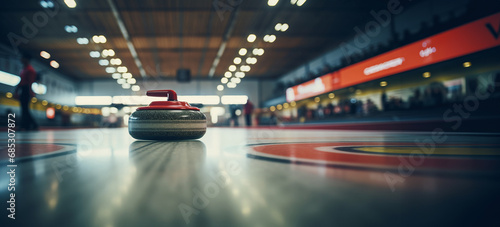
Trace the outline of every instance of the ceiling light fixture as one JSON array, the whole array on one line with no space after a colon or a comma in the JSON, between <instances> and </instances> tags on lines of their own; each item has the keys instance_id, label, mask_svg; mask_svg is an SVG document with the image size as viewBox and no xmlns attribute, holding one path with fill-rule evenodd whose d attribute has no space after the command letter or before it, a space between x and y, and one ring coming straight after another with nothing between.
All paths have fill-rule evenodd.
<instances>
[{"instance_id":1,"label":"ceiling light fixture","mask_svg":"<svg viewBox=\"0 0 500 227\"><path fill-rule=\"evenodd\" d=\"M127 83L130 84L135 84L136 83L136 79L134 78L129 78L128 80L127 78Z\"/></svg>"},{"instance_id":2,"label":"ceiling light fixture","mask_svg":"<svg viewBox=\"0 0 500 227\"><path fill-rule=\"evenodd\" d=\"M113 65L121 65L122 63L121 59L117 58L114 58L110 60L110 63Z\"/></svg>"},{"instance_id":3,"label":"ceiling light fixture","mask_svg":"<svg viewBox=\"0 0 500 227\"><path fill-rule=\"evenodd\" d=\"M119 66L117 69L118 72L121 73L126 73L128 71L127 67L123 66Z\"/></svg>"},{"instance_id":4,"label":"ceiling light fixture","mask_svg":"<svg viewBox=\"0 0 500 227\"><path fill-rule=\"evenodd\" d=\"M109 61L106 59L100 59L99 61L99 65L104 66L108 66L109 65Z\"/></svg>"},{"instance_id":5,"label":"ceiling light fixture","mask_svg":"<svg viewBox=\"0 0 500 227\"><path fill-rule=\"evenodd\" d=\"M279 1L280 0L268 0L268 5L272 7L276 6Z\"/></svg>"},{"instance_id":6,"label":"ceiling light fixture","mask_svg":"<svg viewBox=\"0 0 500 227\"><path fill-rule=\"evenodd\" d=\"M251 43L253 43L256 39L257 38L255 34L251 34L247 37L247 41Z\"/></svg>"},{"instance_id":7,"label":"ceiling light fixture","mask_svg":"<svg viewBox=\"0 0 500 227\"><path fill-rule=\"evenodd\" d=\"M127 79L132 78L132 74L127 72L128 73L124 73L120 76L122 76L122 78Z\"/></svg>"},{"instance_id":8,"label":"ceiling light fixture","mask_svg":"<svg viewBox=\"0 0 500 227\"><path fill-rule=\"evenodd\" d=\"M66 32L69 33L74 33L78 32L78 28L74 25L67 25L64 27Z\"/></svg>"},{"instance_id":9,"label":"ceiling light fixture","mask_svg":"<svg viewBox=\"0 0 500 227\"><path fill-rule=\"evenodd\" d=\"M40 54L41 57L47 59L49 59L51 55L47 52L45 51L41 51Z\"/></svg>"},{"instance_id":10,"label":"ceiling light fixture","mask_svg":"<svg viewBox=\"0 0 500 227\"><path fill-rule=\"evenodd\" d=\"M89 40L86 38L77 38L77 43L81 45L85 45L89 43Z\"/></svg>"},{"instance_id":11,"label":"ceiling light fixture","mask_svg":"<svg viewBox=\"0 0 500 227\"><path fill-rule=\"evenodd\" d=\"M113 79L120 79L122 75L119 73L113 73L112 76Z\"/></svg>"},{"instance_id":12,"label":"ceiling light fixture","mask_svg":"<svg viewBox=\"0 0 500 227\"><path fill-rule=\"evenodd\" d=\"M97 51L91 51L90 53L90 57L95 58L99 58L100 57L100 53Z\"/></svg>"},{"instance_id":13,"label":"ceiling light fixture","mask_svg":"<svg viewBox=\"0 0 500 227\"><path fill-rule=\"evenodd\" d=\"M247 49L245 48L241 48L239 51L239 55L243 56L247 54Z\"/></svg>"},{"instance_id":14,"label":"ceiling light fixture","mask_svg":"<svg viewBox=\"0 0 500 227\"><path fill-rule=\"evenodd\" d=\"M64 3L70 8L75 8L77 4L76 4L75 0L64 0Z\"/></svg>"},{"instance_id":15,"label":"ceiling light fixture","mask_svg":"<svg viewBox=\"0 0 500 227\"><path fill-rule=\"evenodd\" d=\"M138 85L134 85L131 87L132 91L137 91L135 92L140 91L140 86Z\"/></svg>"},{"instance_id":16,"label":"ceiling light fixture","mask_svg":"<svg viewBox=\"0 0 500 227\"><path fill-rule=\"evenodd\" d=\"M58 62L54 60L53 59L50 63L50 64L52 67L57 69L58 67L59 69L59 65L60 66Z\"/></svg>"}]
</instances>

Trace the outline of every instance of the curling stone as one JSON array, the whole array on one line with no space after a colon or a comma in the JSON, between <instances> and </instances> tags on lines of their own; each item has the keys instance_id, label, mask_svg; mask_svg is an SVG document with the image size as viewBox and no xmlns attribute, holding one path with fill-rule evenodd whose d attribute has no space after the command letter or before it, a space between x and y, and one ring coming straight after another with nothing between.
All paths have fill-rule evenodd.
<instances>
[{"instance_id":1,"label":"curling stone","mask_svg":"<svg viewBox=\"0 0 500 227\"><path fill-rule=\"evenodd\" d=\"M152 90L147 92L147 96L163 97L167 97L167 101L154 101L149 106L138 108L129 118L128 130L131 136L137 139L146 140L173 140L196 139L200 138L205 134L207 125L206 121L206 117L198 108L190 106L187 102L177 101L177 95L175 91L171 90Z\"/></svg>"}]
</instances>

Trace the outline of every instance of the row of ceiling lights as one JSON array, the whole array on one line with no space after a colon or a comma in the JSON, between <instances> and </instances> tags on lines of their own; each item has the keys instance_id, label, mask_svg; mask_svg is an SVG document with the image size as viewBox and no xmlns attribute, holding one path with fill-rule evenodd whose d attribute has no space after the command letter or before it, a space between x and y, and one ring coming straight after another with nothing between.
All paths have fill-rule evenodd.
<instances>
[{"instance_id":1,"label":"row of ceiling lights","mask_svg":"<svg viewBox=\"0 0 500 227\"><path fill-rule=\"evenodd\" d=\"M233 61L234 65L230 65L225 73L223 78L221 78L221 84L217 85L217 90L220 91L224 90L224 83L229 88L235 88L241 81L241 79L245 77L245 73L248 73L252 68L248 65L253 65L257 63L257 56L262 56L265 51L261 48L255 48L250 52L245 48L241 48L238 52L239 56L235 57ZM289 25L286 23L277 23L274 28L278 32L284 32L289 29ZM269 43L273 43L277 40L276 35L272 34L268 34L263 37L263 41ZM247 36L247 42L253 43L257 40L257 36L255 34L251 34ZM304 4L306 0L292 0L291 3L300 6ZM269 6L275 6L279 0L269 0L268 2ZM246 56L248 54L247 58L243 61L242 57ZM239 70L236 65L240 65ZM244 62L245 64L241 64Z\"/></svg>"},{"instance_id":2,"label":"row of ceiling lights","mask_svg":"<svg viewBox=\"0 0 500 227\"><path fill-rule=\"evenodd\" d=\"M41 57L45 59L49 60L51 57L50 53L49 53L46 51L41 51L40 54ZM59 69L59 63L57 61L53 60L50 61L50 66L57 69L58 67Z\"/></svg>"},{"instance_id":3,"label":"row of ceiling lights","mask_svg":"<svg viewBox=\"0 0 500 227\"><path fill-rule=\"evenodd\" d=\"M55 6L54 1L52 0L40 0L40 4L42 8L54 8ZM76 26L72 25L66 25L65 28L66 32L71 33L75 33L79 30ZM65 4L70 8L72 8L76 7L76 2L73 0L64 0ZM51 57L50 53L48 53L48 52L44 50L40 52L40 56L45 59L49 60ZM55 60L51 60L49 64L50 64L50 66L56 69L60 67L60 64Z\"/></svg>"},{"instance_id":4,"label":"row of ceiling lights","mask_svg":"<svg viewBox=\"0 0 500 227\"><path fill-rule=\"evenodd\" d=\"M126 66L122 66L122 59L114 57L116 53L111 49L105 49L101 51L90 51L90 58L101 58L98 62L100 66L105 66L106 73L112 74L112 77L117 80L117 83L121 85L123 89L132 89L132 91L139 91L140 87L137 85L135 85L136 81L132 76L132 74L128 72L128 68ZM103 44L107 42L106 36L102 35L94 35L91 39L84 37L80 37L76 39L77 43L81 45L86 45L90 43L90 40L97 44ZM44 8L54 8L54 4L53 0L41 0L40 5ZM67 33L78 33L78 28L74 25L66 25L64 28ZM70 8L75 8L76 4L75 0L64 0L64 3ZM48 59L50 58L50 54L43 50L40 54L43 58ZM49 63L52 67L57 68L59 67L59 63L53 60ZM115 58L107 59L109 57L113 57Z\"/></svg>"}]
</instances>

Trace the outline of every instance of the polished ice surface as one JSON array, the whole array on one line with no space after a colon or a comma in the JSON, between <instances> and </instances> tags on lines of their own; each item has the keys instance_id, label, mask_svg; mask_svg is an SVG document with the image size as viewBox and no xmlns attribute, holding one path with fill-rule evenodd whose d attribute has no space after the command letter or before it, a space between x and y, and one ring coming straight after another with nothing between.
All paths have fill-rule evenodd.
<instances>
[{"instance_id":1,"label":"polished ice surface","mask_svg":"<svg viewBox=\"0 0 500 227\"><path fill-rule=\"evenodd\" d=\"M16 172L16 220L7 219L7 203L2 201L1 226L93 226L112 227L135 226L350 226L480 226L485 223L499 226L500 178L495 172L484 173L454 172L448 175L441 172L416 172L398 182L392 189L384 176L384 171L367 168L349 168L333 166L297 164L256 159L246 156L251 145L260 144L363 141L412 142L417 138L429 138L429 133L294 130L227 128L209 128L205 136L199 140L171 142L157 142L137 141L128 135L127 129L86 129L31 132L19 132L16 136L18 144L33 144L20 146L37 154L41 144L58 144L63 151L49 157L39 156L33 159L18 157ZM450 134L447 143L488 144L500 152L498 135L484 134ZM9 197L7 189L8 179L5 156L1 156L0 199L5 202Z\"/></svg>"}]
</instances>

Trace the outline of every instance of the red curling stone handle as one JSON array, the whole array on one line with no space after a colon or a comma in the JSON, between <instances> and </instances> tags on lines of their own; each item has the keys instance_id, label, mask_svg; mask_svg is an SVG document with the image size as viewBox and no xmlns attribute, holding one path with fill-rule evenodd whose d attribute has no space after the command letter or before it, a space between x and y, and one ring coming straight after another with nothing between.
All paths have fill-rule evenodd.
<instances>
[{"instance_id":1,"label":"red curling stone handle","mask_svg":"<svg viewBox=\"0 0 500 227\"><path fill-rule=\"evenodd\" d=\"M177 95L175 91L173 90L149 90L151 91L147 91L146 95L148 96L161 97L168 97L167 101L177 101Z\"/></svg>"}]
</instances>

